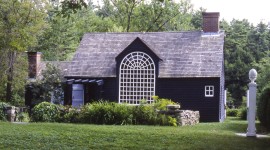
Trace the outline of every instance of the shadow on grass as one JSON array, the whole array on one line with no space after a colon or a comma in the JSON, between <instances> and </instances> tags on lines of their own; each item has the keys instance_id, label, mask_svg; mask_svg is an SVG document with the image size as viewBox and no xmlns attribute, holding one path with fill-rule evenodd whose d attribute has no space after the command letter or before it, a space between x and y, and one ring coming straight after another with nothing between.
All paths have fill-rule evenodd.
<instances>
[{"instance_id":1,"label":"shadow on grass","mask_svg":"<svg viewBox=\"0 0 270 150\"><path fill-rule=\"evenodd\" d=\"M231 117L227 118L225 122L226 124L225 128L228 130L239 133L245 133L247 130L248 124L247 120L241 120L240 118L236 117ZM256 133L259 134L263 134L265 135L270 134L270 132L263 126L258 122L256 122Z\"/></svg>"}]
</instances>

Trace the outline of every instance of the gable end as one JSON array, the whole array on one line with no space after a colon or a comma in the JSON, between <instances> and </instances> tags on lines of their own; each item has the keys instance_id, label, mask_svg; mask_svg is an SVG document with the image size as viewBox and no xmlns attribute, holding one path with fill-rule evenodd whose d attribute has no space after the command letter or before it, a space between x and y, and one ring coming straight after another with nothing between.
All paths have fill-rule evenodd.
<instances>
[{"instance_id":1,"label":"gable end","mask_svg":"<svg viewBox=\"0 0 270 150\"><path fill-rule=\"evenodd\" d=\"M154 61L157 60L157 61L162 60L153 50L154 49L149 48L149 47L143 40L138 37L134 40L134 41L129 44L121 53L116 56L116 58L115 58L117 62L121 61L126 55L132 52L136 51L140 51L145 53L151 56L154 60Z\"/></svg>"}]
</instances>

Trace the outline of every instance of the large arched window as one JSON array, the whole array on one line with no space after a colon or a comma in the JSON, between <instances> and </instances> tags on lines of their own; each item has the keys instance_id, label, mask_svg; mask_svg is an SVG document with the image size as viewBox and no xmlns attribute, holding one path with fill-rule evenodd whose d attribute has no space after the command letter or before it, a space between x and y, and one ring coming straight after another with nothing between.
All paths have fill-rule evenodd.
<instances>
[{"instance_id":1,"label":"large arched window","mask_svg":"<svg viewBox=\"0 0 270 150\"><path fill-rule=\"evenodd\" d=\"M141 100L146 100L148 104L153 102L152 96L155 95L155 66L154 62L150 56L145 53L136 51L138 52L134 52L130 53L124 57L120 65L119 76L119 103L135 104L140 104Z\"/></svg>"}]
</instances>

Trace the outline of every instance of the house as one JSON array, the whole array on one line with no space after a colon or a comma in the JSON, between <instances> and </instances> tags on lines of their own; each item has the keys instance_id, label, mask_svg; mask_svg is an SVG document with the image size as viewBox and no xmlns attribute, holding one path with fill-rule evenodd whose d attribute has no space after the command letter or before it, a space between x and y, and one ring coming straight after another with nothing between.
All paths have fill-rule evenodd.
<instances>
[{"instance_id":1,"label":"house","mask_svg":"<svg viewBox=\"0 0 270 150\"><path fill-rule=\"evenodd\" d=\"M84 35L72 61L65 65L65 96L64 104L67 105L79 106L97 99L103 99L125 104L136 105L140 104L141 100L145 100L149 103L153 103L152 95L157 95L163 98L168 98L180 103L182 109L199 110L201 116L200 121L223 121L224 117L224 56L223 49L225 32L219 30L219 13L203 13L203 31L165 32L150 32L144 33L140 32L130 33L87 33ZM31 57L39 60L40 54L36 53L38 55Z\"/></svg>"}]
</instances>

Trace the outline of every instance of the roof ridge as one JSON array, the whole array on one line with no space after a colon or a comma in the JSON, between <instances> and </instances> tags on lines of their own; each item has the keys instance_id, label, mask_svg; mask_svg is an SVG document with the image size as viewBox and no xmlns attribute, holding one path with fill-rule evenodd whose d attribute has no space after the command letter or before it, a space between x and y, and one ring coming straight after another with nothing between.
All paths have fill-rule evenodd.
<instances>
[{"instance_id":1,"label":"roof ridge","mask_svg":"<svg viewBox=\"0 0 270 150\"><path fill-rule=\"evenodd\" d=\"M198 32L203 32L200 30L196 30L192 31L170 31L154 32L88 32L84 34L157 34L172 33L183 33Z\"/></svg>"}]
</instances>

